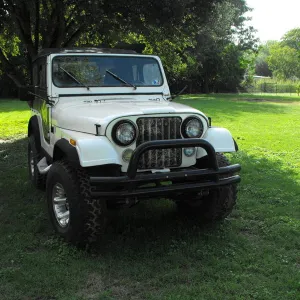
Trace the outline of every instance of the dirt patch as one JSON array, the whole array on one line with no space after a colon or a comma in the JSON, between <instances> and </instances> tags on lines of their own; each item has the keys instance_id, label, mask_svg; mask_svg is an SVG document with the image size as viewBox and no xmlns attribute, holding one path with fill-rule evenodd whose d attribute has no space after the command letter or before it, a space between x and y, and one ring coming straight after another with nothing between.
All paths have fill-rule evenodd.
<instances>
[{"instance_id":1,"label":"dirt patch","mask_svg":"<svg viewBox=\"0 0 300 300\"><path fill-rule=\"evenodd\" d=\"M139 296L135 297L132 294L132 288L136 287L129 287L129 283L125 281L113 280L105 283L101 274L94 272L89 274L85 283L84 287L76 294L84 299L91 300L102 299L101 296L107 294L107 295L117 299L133 299L131 300L141 299Z\"/></svg>"},{"instance_id":2,"label":"dirt patch","mask_svg":"<svg viewBox=\"0 0 300 300\"><path fill-rule=\"evenodd\" d=\"M283 103L289 103L287 104L294 103L298 103L297 101L291 100L274 99L270 99L256 98L236 98L238 99L233 99L233 101L239 101L256 102L266 102ZM299 99L300 101L300 98Z\"/></svg>"},{"instance_id":3,"label":"dirt patch","mask_svg":"<svg viewBox=\"0 0 300 300\"><path fill-rule=\"evenodd\" d=\"M3 144L10 144L17 141L19 139L15 138L10 138L12 139L0 139L0 145Z\"/></svg>"},{"instance_id":4,"label":"dirt patch","mask_svg":"<svg viewBox=\"0 0 300 300\"><path fill-rule=\"evenodd\" d=\"M240 228L240 233L246 238L251 241L257 240L259 238L256 234L251 231L251 229L246 228L242 228L241 230Z\"/></svg>"},{"instance_id":5,"label":"dirt patch","mask_svg":"<svg viewBox=\"0 0 300 300\"><path fill-rule=\"evenodd\" d=\"M85 285L82 290L78 293L80 297L82 297L85 299L90 299L90 300L94 299L98 299L99 295L99 293L103 292L105 289L104 283L101 275L96 273L90 273L88 277Z\"/></svg>"}]
</instances>

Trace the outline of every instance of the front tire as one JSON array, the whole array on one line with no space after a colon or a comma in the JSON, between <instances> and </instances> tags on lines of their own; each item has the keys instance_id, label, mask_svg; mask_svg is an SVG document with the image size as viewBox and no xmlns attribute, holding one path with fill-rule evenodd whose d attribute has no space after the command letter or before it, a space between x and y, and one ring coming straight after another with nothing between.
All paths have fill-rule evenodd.
<instances>
[{"instance_id":1,"label":"front tire","mask_svg":"<svg viewBox=\"0 0 300 300\"><path fill-rule=\"evenodd\" d=\"M58 161L53 163L49 171L47 179L47 201L50 218L55 230L67 241L77 245L82 245L95 242L100 234L104 232L106 223L106 215L107 209L105 200L92 198L88 175L84 169L80 167L76 169L71 166L65 161Z\"/></svg>"},{"instance_id":2,"label":"front tire","mask_svg":"<svg viewBox=\"0 0 300 300\"><path fill-rule=\"evenodd\" d=\"M189 199L180 200L176 201L179 211L191 215L195 215L201 218L202 221L206 223L211 222L222 220L228 216L232 211L237 199L237 186L234 184L230 185L224 186L215 189L210 190L208 196L202 196L200 199L196 197L189 197ZM218 165L219 167L228 166L230 165L229 160L221 153L216 153Z\"/></svg>"},{"instance_id":3,"label":"front tire","mask_svg":"<svg viewBox=\"0 0 300 300\"><path fill-rule=\"evenodd\" d=\"M40 154L37 149L36 144L35 136L30 134L28 142L28 164L29 178L32 183L37 189L44 190L45 188L46 179L46 175L40 173L38 169L37 164L40 160L42 158Z\"/></svg>"}]
</instances>

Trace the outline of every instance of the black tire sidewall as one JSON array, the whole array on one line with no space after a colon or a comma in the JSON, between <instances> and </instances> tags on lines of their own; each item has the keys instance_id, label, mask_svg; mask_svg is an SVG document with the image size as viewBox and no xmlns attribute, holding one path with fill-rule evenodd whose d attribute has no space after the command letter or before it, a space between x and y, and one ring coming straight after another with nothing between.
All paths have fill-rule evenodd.
<instances>
[{"instance_id":1,"label":"black tire sidewall","mask_svg":"<svg viewBox=\"0 0 300 300\"><path fill-rule=\"evenodd\" d=\"M45 180L46 176L44 174L40 174L37 165L39 160L41 156L39 152L37 151L35 138L34 134L29 136L28 145L28 170L29 178L32 184L37 188L43 190L45 189ZM31 162L30 160L31 156L31 152L32 150L32 155L34 166L34 174L32 174L31 169Z\"/></svg>"},{"instance_id":2,"label":"black tire sidewall","mask_svg":"<svg viewBox=\"0 0 300 300\"><path fill-rule=\"evenodd\" d=\"M82 219L79 213L80 209L79 204L81 200L81 196L79 190L77 181L74 174L70 174L64 167L64 166L58 163L54 163L51 168L48 175L47 182L47 204L51 222L58 233L64 237L68 241L73 239L77 231L82 231L77 227L82 227ZM59 182L63 187L65 191L69 207L70 216L69 217L69 224L65 227L61 227L58 222L55 216L52 199L53 187Z\"/></svg>"},{"instance_id":3,"label":"black tire sidewall","mask_svg":"<svg viewBox=\"0 0 300 300\"><path fill-rule=\"evenodd\" d=\"M222 186L211 190L210 193L203 202L201 208L203 213L202 217L205 222L211 222L224 219L230 214L235 204L236 200L237 189L235 183L230 185ZM230 165L229 161L223 153L216 153L217 162L219 167L224 167ZM222 175L219 177L226 177L226 175Z\"/></svg>"},{"instance_id":4,"label":"black tire sidewall","mask_svg":"<svg viewBox=\"0 0 300 300\"><path fill-rule=\"evenodd\" d=\"M230 214L236 201L237 187L233 184L234 185L223 186L215 189L211 189L209 195L204 197L198 202L193 203L188 201L182 200L177 201L178 210L190 215L196 215L200 217L203 222L210 222L219 220L223 219ZM220 167L231 165L230 164L227 158L221 153L216 153L219 168Z\"/></svg>"},{"instance_id":5,"label":"black tire sidewall","mask_svg":"<svg viewBox=\"0 0 300 300\"><path fill-rule=\"evenodd\" d=\"M70 242L78 246L89 244L95 242L100 234L104 233L105 230L107 217L106 212L106 203L105 199L93 198L91 195L91 188L89 182L89 175L82 167L76 168L72 167L66 160L61 160L53 163L49 171L47 181L47 201L50 218L55 230L68 242ZM53 188L57 182L63 186L67 199L70 213L69 218L69 224L65 227L60 226L55 216L52 199Z\"/></svg>"}]
</instances>

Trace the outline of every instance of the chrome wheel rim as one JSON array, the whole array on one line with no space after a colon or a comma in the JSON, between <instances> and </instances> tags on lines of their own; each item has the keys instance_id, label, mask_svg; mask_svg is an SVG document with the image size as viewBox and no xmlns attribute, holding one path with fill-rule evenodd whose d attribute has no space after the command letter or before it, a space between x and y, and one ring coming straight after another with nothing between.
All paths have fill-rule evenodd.
<instances>
[{"instance_id":1,"label":"chrome wheel rim","mask_svg":"<svg viewBox=\"0 0 300 300\"><path fill-rule=\"evenodd\" d=\"M64 228L68 226L69 222L69 215L70 217L69 206L66 194L62 184L58 183L56 183L53 187L52 193L52 197L53 209L56 220L60 227Z\"/></svg>"},{"instance_id":2,"label":"chrome wheel rim","mask_svg":"<svg viewBox=\"0 0 300 300\"><path fill-rule=\"evenodd\" d=\"M34 167L34 161L33 152L34 151L30 150L30 155L29 159L30 163L30 171L32 176L34 176L35 168L34 170L35 165Z\"/></svg>"}]
</instances>

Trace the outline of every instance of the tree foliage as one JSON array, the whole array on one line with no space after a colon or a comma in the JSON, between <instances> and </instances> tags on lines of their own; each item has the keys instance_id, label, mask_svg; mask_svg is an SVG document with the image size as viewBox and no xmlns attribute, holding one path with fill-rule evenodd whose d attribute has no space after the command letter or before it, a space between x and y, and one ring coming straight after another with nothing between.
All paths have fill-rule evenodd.
<instances>
[{"instance_id":1,"label":"tree foliage","mask_svg":"<svg viewBox=\"0 0 300 300\"><path fill-rule=\"evenodd\" d=\"M283 36L282 41L282 45L287 46L293 49L294 49L300 53L300 28L295 28L289 31Z\"/></svg>"},{"instance_id":2,"label":"tree foliage","mask_svg":"<svg viewBox=\"0 0 300 300\"><path fill-rule=\"evenodd\" d=\"M267 42L259 47L255 61L255 74L259 76L263 76L270 77L272 76L272 72L269 67L267 60L267 59L270 54L270 47L277 41L267 41Z\"/></svg>"},{"instance_id":3,"label":"tree foliage","mask_svg":"<svg viewBox=\"0 0 300 300\"><path fill-rule=\"evenodd\" d=\"M263 76L272 76L280 80L296 79L300 79L300 28L294 28L286 33L282 38L281 41L269 41L260 47L256 59L256 74Z\"/></svg>"},{"instance_id":4,"label":"tree foliage","mask_svg":"<svg viewBox=\"0 0 300 300\"><path fill-rule=\"evenodd\" d=\"M0 0L0 12L2 24L2 35L4 29L10 28L13 34L20 39L20 46L25 52L26 68L30 70L32 61L41 48L66 47L78 44L103 44L110 45L119 39L125 33L132 32L145 35L154 28L162 27L166 30L172 31L178 25L196 17L202 22L211 8L218 0L203 1L187 0L182 1L176 0L155 0L145 3L138 0L119 1L107 0L50 0ZM8 48L0 47L0 58L8 72L9 76L17 83L21 83L21 78L10 60Z\"/></svg>"},{"instance_id":5,"label":"tree foliage","mask_svg":"<svg viewBox=\"0 0 300 300\"><path fill-rule=\"evenodd\" d=\"M249 10L244 0L156 0L144 2L137 0L118 1L114 0L0 0L0 69L5 73L18 85L31 81L31 73L32 62L34 58L42 48L66 47L75 46L98 46L115 47L123 43L139 43L145 46L144 53L154 53L161 56L171 83L182 81L195 85L206 91L214 90L218 86L234 88L239 82L245 70L245 63L243 51L252 49L254 45L253 28L245 27L243 14Z\"/></svg>"},{"instance_id":6,"label":"tree foliage","mask_svg":"<svg viewBox=\"0 0 300 300\"><path fill-rule=\"evenodd\" d=\"M264 59L272 73L273 76L281 80L294 79L300 78L300 28L296 28L287 32L283 37L280 42L270 41L263 47L264 51Z\"/></svg>"},{"instance_id":7,"label":"tree foliage","mask_svg":"<svg viewBox=\"0 0 300 300\"><path fill-rule=\"evenodd\" d=\"M285 79L300 78L300 65L299 54L296 49L292 48L288 46L285 46L280 43L274 43L270 48L270 53L267 59L268 64L273 73L274 76L279 79Z\"/></svg>"},{"instance_id":8,"label":"tree foliage","mask_svg":"<svg viewBox=\"0 0 300 300\"><path fill-rule=\"evenodd\" d=\"M201 90L206 93L213 91L235 91L242 79L247 67L245 60L244 52L255 48L256 40L254 36L254 29L251 27L245 27L244 23L246 19L242 15L249 10L244 1L232 0L234 1L224 1L216 5L214 10L211 15L208 22L197 31L194 38L194 46L188 51L191 56L196 58L196 62L198 71L198 81L201 86Z\"/></svg>"}]
</instances>

